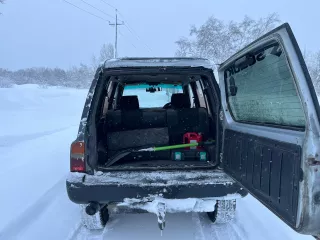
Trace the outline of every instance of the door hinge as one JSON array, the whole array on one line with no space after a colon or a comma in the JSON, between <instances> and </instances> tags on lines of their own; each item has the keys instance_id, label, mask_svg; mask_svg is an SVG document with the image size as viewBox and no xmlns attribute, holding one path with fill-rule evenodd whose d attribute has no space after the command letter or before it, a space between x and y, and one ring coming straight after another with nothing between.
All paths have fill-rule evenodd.
<instances>
[{"instance_id":1,"label":"door hinge","mask_svg":"<svg viewBox=\"0 0 320 240\"><path fill-rule=\"evenodd\" d=\"M220 112L219 116L221 121L225 120L224 119L223 111L220 111Z\"/></svg>"}]
</instances>

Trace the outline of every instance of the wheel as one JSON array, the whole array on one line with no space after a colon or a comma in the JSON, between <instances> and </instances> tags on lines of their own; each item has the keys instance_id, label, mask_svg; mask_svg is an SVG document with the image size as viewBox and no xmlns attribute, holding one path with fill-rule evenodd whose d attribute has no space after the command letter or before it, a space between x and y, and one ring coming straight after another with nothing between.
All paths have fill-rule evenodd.
<instances>
[{"instance_id":1,"label":"wheel","mask_svg":"<svg viewBox=\"0 0 320 240\"><path fill-rule=\"evenodd\" d=\"M109 219L109 215L107 205L105 206L101 209L94 215L88 215L85 210L86 206L87 205L81 205L81 220L83 225L90 230L96 230L103 229L108 221Z\"/></svg>"},{"instance_id":2,"label":"wheel","mask_svg":"<svg viewBox=\"0 0 320 240\"><path fill-rule=\"evenodd\" d=\"M207 213L210 220L214 223L220 224L229 222L235 217L236 207L236 200L217 200L215 207L215 211Z\"/></svg>"}]
</instances>

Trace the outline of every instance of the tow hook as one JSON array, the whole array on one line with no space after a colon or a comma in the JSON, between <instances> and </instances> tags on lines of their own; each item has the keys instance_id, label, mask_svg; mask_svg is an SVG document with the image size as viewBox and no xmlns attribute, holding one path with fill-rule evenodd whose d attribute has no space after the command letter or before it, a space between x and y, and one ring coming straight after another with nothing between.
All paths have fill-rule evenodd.
<instances>
[{"instance_id":1,"label":"tow hook","mask_svg":"<svg viewBox=\"0 0 320 240\"><path fill-rule=\"evenodd\" d=\"M165 226L165 221L166 207L165 203L163 203L159 202L157 205L157 213L158 221L158 225L161 231L164 230Z\"/></svg>"}]
</instances>

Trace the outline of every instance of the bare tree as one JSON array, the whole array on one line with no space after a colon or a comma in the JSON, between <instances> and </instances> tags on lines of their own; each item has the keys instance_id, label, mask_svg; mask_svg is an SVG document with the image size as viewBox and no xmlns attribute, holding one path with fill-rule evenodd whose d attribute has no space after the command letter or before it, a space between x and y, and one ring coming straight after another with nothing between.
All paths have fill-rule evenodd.
<instances>
[{"instance_id":1,"label":"bare tree","mask_svg":"<svg viewBox=\"0 0 320 240\"><path fill-rule=\"evenodd\" d=\"M100 59L98 60L103 61L108 60L113 58L114 56L114 49L113 45L109 43L110 44L103 44L102 48L101 46L100 55Z\"/></svg>"},{"instance_id":2,"label":"bare tree","mask_svg":"<svg viewBox=\"0 0 320 240\"><path fill-rule=\"evenodd\" d=\"M95 71L101 62L103 62L110 59L114 58L114 47L113 45L109 43L110 44L103 44L100 51L100 55L98 59L94 54L92 57L92 63L93 71Z\"/></svg>"},{"instance_id":3,"label":"bare tree","mask_svg":"<svg viewBox=\"0 0 320 240\"><path fill-rule=\"evenodd\" d=\"M97 57L94 55L92 55L92 65L91 63L92 69L93 74L97 69L99 65L99 61Z\"/></svg>"},{"instance_id":4,"label":"bare tree","mask_svg":"<svg viewBox=\"0 0 320 240\"><path fill-rule=\"evenodd\" d=\"M178 48L176 55L182 57L191 56L208 58L218 64L248 44L273 28L280 23L278 15L274 13L269 15L265 18L261 18L257 20L252 19L246 15L241 22L236 22L232 21L227 23L213 16L208 19L203 25L198 28L194 26L191 27L189 37L183 37L176 41Z\"/></svg>"}]
</instances>

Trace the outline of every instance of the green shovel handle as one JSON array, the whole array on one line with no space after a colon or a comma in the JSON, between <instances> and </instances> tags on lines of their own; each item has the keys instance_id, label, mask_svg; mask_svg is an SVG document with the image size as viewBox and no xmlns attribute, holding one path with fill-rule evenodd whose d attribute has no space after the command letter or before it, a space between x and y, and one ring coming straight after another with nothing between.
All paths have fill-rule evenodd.
<instances>
[{"instance_id":1,"label":"green shovel handle","mask_svg":"<svg viewBox=\"0 0 320 240\"><path fill-rule=\"evenodd\" d=\"M213 144L215 142L213 139L212 141L196 143L179 144L177 145L168 146L154 147L153 151L162 151L175 149L179 149L189 147L193 147L207 145Z\"/></svg>"}]
</instances>

